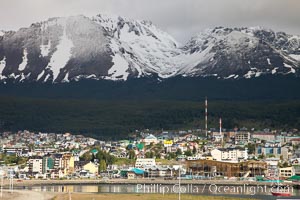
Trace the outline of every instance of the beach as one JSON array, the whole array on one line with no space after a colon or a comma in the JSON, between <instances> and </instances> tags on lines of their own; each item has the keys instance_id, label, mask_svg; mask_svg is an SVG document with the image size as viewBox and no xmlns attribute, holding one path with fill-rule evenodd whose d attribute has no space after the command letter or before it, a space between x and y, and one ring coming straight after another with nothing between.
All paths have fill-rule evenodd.
<instances>
[{"instance_id":1,"label":"beach","mask_svg":"<svg viewBox=\"0 0 300 200\"><path fill-rule=\"evenodd\" d=\"M14 190L13 192L7 191L9 190L5 190L4 189L2 198L0 198L2 200L50 200L54 198L54 197L58 195L58 193L46 192L39 192L27 190Z\"/></svg>"}]
</instances>

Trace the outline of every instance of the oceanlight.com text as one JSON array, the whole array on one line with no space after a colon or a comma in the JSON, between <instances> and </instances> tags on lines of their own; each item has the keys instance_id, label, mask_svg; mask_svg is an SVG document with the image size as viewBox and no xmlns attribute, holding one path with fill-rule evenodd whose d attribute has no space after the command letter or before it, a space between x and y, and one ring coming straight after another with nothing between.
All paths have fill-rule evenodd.
<instances>
[{"instance_id":1,"label":"oceanlight.com text","mask_svg":"<svg viewBox=\"0 0 300 200\"><path fill-rule=\"evenodd\" d=\"M175 193L200 194L237 194L248 195L265 194L269 194L273 192L283 192L283 190L286 192L293 192L293 187L288 187L282 188L277 185L272 186L262 185L250 185L246 184L240 185L221 185L215 184L195 185L191 184L183 185L176 184L172 185L154 184L136 184L136 193L159 193L163 194L168 193Z\"/></svg>"}]
</instances>

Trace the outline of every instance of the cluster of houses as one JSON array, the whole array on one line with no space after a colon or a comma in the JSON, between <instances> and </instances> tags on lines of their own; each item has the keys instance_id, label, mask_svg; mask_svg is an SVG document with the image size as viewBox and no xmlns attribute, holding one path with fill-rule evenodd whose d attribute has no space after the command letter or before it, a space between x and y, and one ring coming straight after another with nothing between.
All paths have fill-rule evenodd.
<instances>
[{"instance_id":1,"label":"cluster of houses","mask_svg":"<svg viewBox=\"0 0 300 200\"><path fill-rule=\"evenodd\" d=\"M27 158L27 163L23 167L15 166L14 170L23 177L43 178L88 177L96 177L105 173L99 171L99 160L83 161L79 159L83 154L88 152L93 153L91 150L96 147L102 151L106 152L118 158L135 159L135 165L119 166L113 165L107 167L113 171L113 177L139 178L170 177L178 176L179 170L183 174L193 174L199 176L215 176L224 174L223 169L229 167L236 167L239 163L244 166L243 171L231 171L230 176L237 176L245 178L249 176L262 175L266 177L275 177L287 178L296 174L300 174L300 138L298 130L294 130L287 132L272 131L267 129L262 131L249 131L244 128L240 130L225 131L227 130L214 131L214 129L210 130L207 137L204 135L202 130L193 130L173 132L138 132L135 138L130 140L110 141L101 141L79 135L73 135L69 133L62 134L46 133L34 133L27 131L20 131L14 134L10 133L4 133L0 134L0 153L8 155L14 155ZM173 159L177 161L171 165L162 165L160 162L165 159ZM4 165L0 163L1 169L12 168ZM170 158L171 154L177 156ZM160 161L156 162L159 155ZM134 152L133 156L130 152Z\"/></svg>"}]
</instances>

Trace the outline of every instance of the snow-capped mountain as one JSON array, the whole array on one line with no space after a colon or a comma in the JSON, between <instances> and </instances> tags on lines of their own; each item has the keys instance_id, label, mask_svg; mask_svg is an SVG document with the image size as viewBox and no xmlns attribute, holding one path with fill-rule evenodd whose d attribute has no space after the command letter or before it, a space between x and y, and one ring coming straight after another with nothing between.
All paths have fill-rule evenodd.
<instances>
[{"instance_id":1,"label":"snow-capped mountain","mask_svg":"<svg viewBox=\"0 0 300 200\"><path fill-rule=\"evenodd\" d=\"M248 78L260 76L262 74L284 74L295 73L299 70L300 56L300 36L293 36L282 33L276 33L271 30L267 30L262 28L230 28L216 27L218 28L208 30L191 39L184 47L185 53L183 56L186 64L182 66L180 73L181 74L196 76L216 76L226 78L234 78L243 77Z\"/></svg>"},{"instance_id":2,"label":"snow-capped mountain","mask_svg":"<svg viewBox=\"0 0 300 200\"><path fill-rule=\"evenodd\" d=\"M115 16L98 15L91 18L83 16L77 16L62 18L52 18L44 22L32 24L29 28L22 28L16 32L10 31L0 31L0 78L3 82L8 79L19 81L66 82L86 78L116 80L126 80L130 78L156 75L162 78L178 76L214 76L222 78L247 78L256 77L262 74L299 74L300 58L300 37L291 35L281 32L277 33L263 28L227 28L219 27L207 30L192 38L186 45L181 46L168 34L155 27L152 23L147 21L132 20Z\"/></svg>"}]
</instances>

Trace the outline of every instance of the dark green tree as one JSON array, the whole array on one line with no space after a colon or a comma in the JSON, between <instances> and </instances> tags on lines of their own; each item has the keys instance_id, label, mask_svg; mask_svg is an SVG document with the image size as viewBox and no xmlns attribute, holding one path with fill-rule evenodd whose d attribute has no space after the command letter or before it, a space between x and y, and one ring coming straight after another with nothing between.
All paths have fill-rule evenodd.
<instances>
[{"instance_id":1,"label":"dark green tree","mask_svg":"<svg viewBox=\"0 0 300 200\"><path fill-rule=\"evenodd\" d=\"M191 151L189 150L188 150L183 153L187 156L192 156L193 155Z\"/></svg>"},{"instance_id":2,"label":"dark green tree","mask_svg":"<svg viewBox=\"0 0 300 200\"><path fill-rule=\"evenodd\" d=\"M176 153L176 156L182 155L182 150L179 148L177 149L175 155Z\"/></svg>"},{"instance_id":3,"label":"dark green tree","mask_svg":"<svg viewBox=\"0 0 300 200\"><path fill-rule=\"evenodd\" d=\"M197 152L197 150L195 146L193 146L193 154L195 155Z\"/></svg>"},{"instance_id":4,"label":"dark green tree","mask_svg":"<svg viewBox=\"0 0 300 200\"><path fill-rule=\"evenodd\" d=\"M136 157L135 152L134 150L129 150L128 154L128 158L131 159L135 159L135 155Z\"/></svg>"},{"instance_id":5,"label":"dark green tree","mask_svg":"<svg viewBox=\"0 0 300 200\"><path fill-rule=\"evenodd\" d=\"M101 172L106 170L107 168L105 160L102 159L99 164L99 171Z\"/></svg>"}]
</instances>

